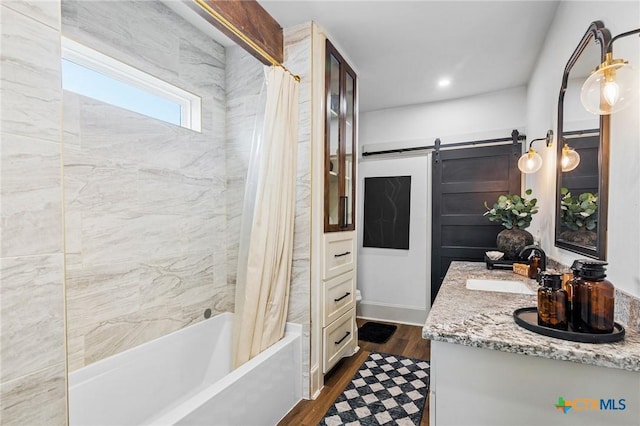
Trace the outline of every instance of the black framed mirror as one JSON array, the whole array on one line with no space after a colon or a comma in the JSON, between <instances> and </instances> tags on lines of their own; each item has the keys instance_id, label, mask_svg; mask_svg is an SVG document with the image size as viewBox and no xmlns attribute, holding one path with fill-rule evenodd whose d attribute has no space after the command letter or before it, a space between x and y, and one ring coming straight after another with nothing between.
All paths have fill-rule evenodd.
<instances>
[{"instance_id":1,"label":"black framed mirror","mask_svg":"<svg viewBox=\"0 0 640 426\"><path fill-rule=\"evenodd\" d=\"M557 161L555 233L555 246L590 257L602 260L606 259L608 196L609 159L609 115L600 116L594 115L585 110L580 101L580 93L582 85L594 68L604 61L606 48L612 36L601 21L596 21L591 24L567 63L563 75L558 104ZM572 149L580 155L580 163L574 168L563 161L563 150L566 162L568 148Z\"/></svg>"}]
</instances>

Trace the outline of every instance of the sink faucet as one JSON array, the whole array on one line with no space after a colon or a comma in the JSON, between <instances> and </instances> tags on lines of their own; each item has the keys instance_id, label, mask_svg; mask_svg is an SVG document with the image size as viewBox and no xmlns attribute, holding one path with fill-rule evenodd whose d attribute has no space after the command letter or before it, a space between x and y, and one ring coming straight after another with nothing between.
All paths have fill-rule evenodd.
<instances>
[{"instance_id":1,"label":"sink faucet","mask_svg":"<svg viewBox=\"0 0 640 426\"><path fill-rule=\"evenodd\" d=\"M524 247L519 254L519 258L525 260L532 256L531 255L535 253L540 256L540 271L546 271L546 255L542 248L536 245L529 245Z\"/></svg>"}]
</instances>

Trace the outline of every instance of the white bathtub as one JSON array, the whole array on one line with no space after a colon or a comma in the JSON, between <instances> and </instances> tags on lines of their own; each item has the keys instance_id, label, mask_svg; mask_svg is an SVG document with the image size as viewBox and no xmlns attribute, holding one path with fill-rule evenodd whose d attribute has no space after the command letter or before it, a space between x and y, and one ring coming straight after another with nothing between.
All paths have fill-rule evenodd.
<instances>
[{"instance_id":1,"label":"white bathtub","mask_svg":"<svg viewBox=\"0 0 640 426\"><path fill-rule=\"evenodd\" d=\"M225 313L85 367L69 375L69 407L70 425L198 425L273 426L301 399L302 391L301 356L301 326L288 323L285 338L236 370L231 371L232 314Z\"/></svg>"}]
</instances>

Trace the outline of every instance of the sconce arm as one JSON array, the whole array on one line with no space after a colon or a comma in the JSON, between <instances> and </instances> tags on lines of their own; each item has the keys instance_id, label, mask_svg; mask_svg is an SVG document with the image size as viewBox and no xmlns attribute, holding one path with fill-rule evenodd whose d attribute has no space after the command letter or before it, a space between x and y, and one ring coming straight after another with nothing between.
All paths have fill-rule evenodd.
<instances>
[{"instance_id":1,"label":"sconce arm","mask_svg":"<svg viewBox=\"0 0 640 426\"><path fill-rule=\"evenodd\" d=\"M606 53L612 53L612 48L613 42L620 38L626 37L635 34L640 34L640 28L639 28L637 29L636 29L621 33L611 39L608 43L605 50Z\"/></svg>"},{"instance_id":2,"label":"sconce arm","mask_svg":"<svg viewBox=\"0 0 640 426\"><path fill-rule=\"evenodd\" d=\"M546 146L549 147L552 145L553 137L553 130L548 130L546 137L542 138L538 138L531 141L530 140L529 147L529 151L532 147L532 144L537 141L545 140L546 142Z\"/></svg>"}]
</instances>

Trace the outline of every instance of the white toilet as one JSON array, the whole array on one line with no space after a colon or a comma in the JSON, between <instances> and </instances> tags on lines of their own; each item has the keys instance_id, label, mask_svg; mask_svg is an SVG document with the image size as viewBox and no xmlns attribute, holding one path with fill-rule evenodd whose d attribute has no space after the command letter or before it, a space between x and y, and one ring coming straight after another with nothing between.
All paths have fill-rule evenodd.
<instances>
[{"instance_id":1,"label":"white toilet","mask_svg":"<svg viewBox=\"0 0 640 426\"><path fill-rule=\"evenodd\" d=\"M361 314L359 311L360 310L359 305L362 299L361 291L358 289L356 289L355 299L356 307L356 317Z\"/></svg>"}]
</instances>

